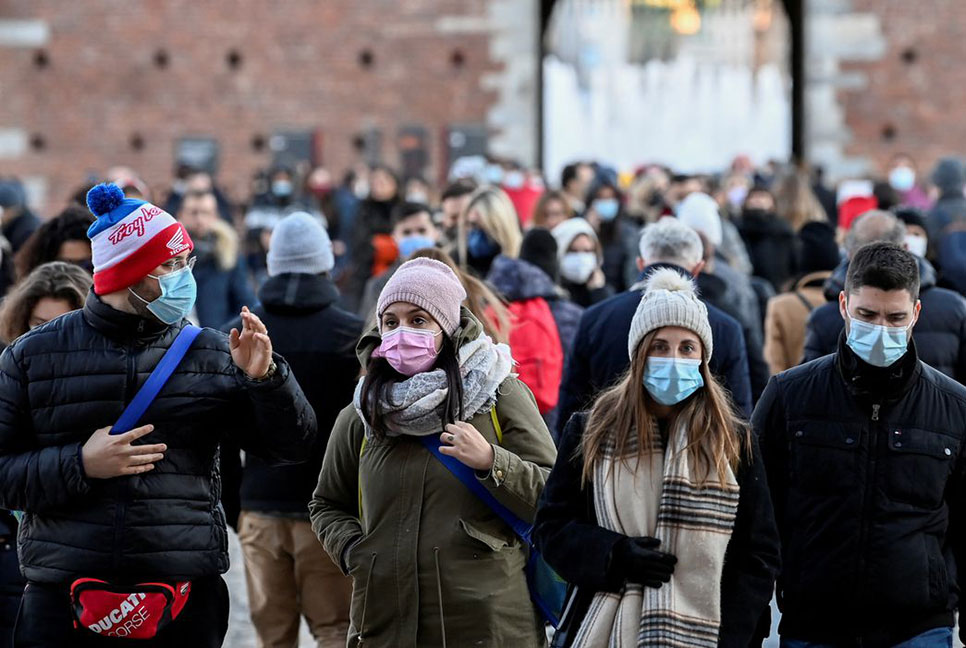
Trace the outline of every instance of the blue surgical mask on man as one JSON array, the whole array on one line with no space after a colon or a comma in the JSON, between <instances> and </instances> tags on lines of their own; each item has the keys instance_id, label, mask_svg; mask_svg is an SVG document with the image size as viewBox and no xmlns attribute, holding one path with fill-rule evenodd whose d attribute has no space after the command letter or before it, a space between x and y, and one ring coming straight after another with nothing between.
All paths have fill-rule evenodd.
<instances>
[{"instance_id":1,"label":"blue surgical mask on man","mask_svg":"<svg viewBox=\"0 0 966 648\"><path fill-rule=\"evenodd\" d=\"M648 357L646 361L643 382L648 393L657 403L667 406L673 406L688 398L705 384L700 372L701 360L697 359L653 357Z\"/></svg>"},{"instance_id":2,"label":"blue surgical mask on man","mask_svg":"<svg viewBox=\"0 0 966 648\"><path fill-rule=\"evenodd\" d=\"M272 182L272 193L276 196L282 198L290 196L292 194L293 186L291 182L287 180L276 180Z\"/></svg>"},{"instance_id":3,"label":"blue surgical mask on man","mask_svg":"<svg viewBox=\"0 0 966 648\"><path fill-rule=\"evenodd\" d=\"M435 242L428 237L420 235L411 235L400 240L398 244L399 258L402 260L407 260L415 253L421 250L435 247Z\"/></svg>"},{"instance_id":4,"label":"blue surgical mask on man","mask_svg":"<svg viewBox=\"0 0 966 648\"><path fill-rule=\"evenodd\" d=\"M854 318L846 312L850 323L847 339L847 344L857 356L865 362L873 366L883 368L893 365L907 352L909 340L909 331L912 325L904 327L894 327L871 324Z\"/></svg>"},{"instance_id":5,"label":"blue surgical mask on man","mask_svg":"<svg viewBox=\"0 0 966 648\"><path fill-rule=\"evenodd\" d=\"M619 201L615 198L603 198L594 200L592 204L593 211L601 218L601 220L606 222L614 220L617 216L619 211Z\"/></svg>"},{"instance_id":6,"label":"blue surgical mask on man","mask_svg":"<svg viewBox=\"0 0 966 648\"><path fill-rule=\"evenodd\" d=\"M192 269L193 264L189 263L185 268L162 275L147 275L158 280L162 294L156 299L150 302L144 299L130 288L129 292L146 305L148 310L159 320L165 324L172 325L179 322L190 314L196 301L197 288Z\"/></svg>"}]
</instances>

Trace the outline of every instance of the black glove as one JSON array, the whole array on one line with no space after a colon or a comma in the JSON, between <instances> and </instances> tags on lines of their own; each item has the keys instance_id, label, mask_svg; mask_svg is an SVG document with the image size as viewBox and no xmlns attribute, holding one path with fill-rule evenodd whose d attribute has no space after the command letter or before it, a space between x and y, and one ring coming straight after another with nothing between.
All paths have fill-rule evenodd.
<instances>
[{"instance_id":1,"label":"black glove","mask_svg":"<svg viewBox=\"0 0 966 648\"><path fill-rule=\"evenodd\" d=\"M676 556L655 550L662 543L657 538L647 537L624 537L613 547L610 558L609 573L613 579L624 582L637 583L656 589L669 582L677 561Z\"/></svg>"}]
</instances>

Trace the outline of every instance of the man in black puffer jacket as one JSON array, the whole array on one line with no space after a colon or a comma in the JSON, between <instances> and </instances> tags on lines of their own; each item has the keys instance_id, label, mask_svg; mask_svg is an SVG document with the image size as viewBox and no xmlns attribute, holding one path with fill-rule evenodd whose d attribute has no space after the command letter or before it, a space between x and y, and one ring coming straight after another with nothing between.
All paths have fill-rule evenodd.
<instances>
[{"instance_id":1,"label":"man in black puffer jacket","mask_svg":"<svg viewBox=\"0 0 966 648\"><path fill-rule=\"evenodd\" d=\"M242 470L238 448L223 447L224 503L231 524L237 529L245 561L251 618L260 643L268 647L297 645L300 620L303 615L310 630L320 643L329 626L347 622L352 583L322 550L310 523L307 505L317 485L330 431L340 411L351 402L360 368L354 351L365 324L359 317L335 306L340 294L328 275L335 265L331 241L319 221L306 213L285 216L273 230L267 261L268 278L259 292L261 304L254 311L275 334L280 352L288 359L317 415L319 432L315 446L305 449L305 463L293 466L271 466L266 460L248 454ZM241 325L238 319L222 328L226 331Z\"/></svg>"},{"instance_id":2,"label":"man in black puffer jacket","mask_svg":"<svg viewBox=\"0 0 966 648\"><path fill-rule=\"evenodd\" d=\"M838 304L849 321L836 353L777 375L771 380L754 413L753 426L759 438L781 536L783 569L778 582L783 646L886 648L898 644L928 648L952 645L952 628L962 586L966 583L964 521L966 389L921 361L909 334L920 316L916 257L892 243L873 243L856 251Z\"/></svg>"},{"instance_id":3,"label":"man in black puffer jacket","mask_svg":"<svg viewBox=\"0 0 966 648\"><path fill-rule=\"evenodd\" d=\"M90 230L96 282L83 310L64 315L16 340L0 357L0 507L25 511L19 535L20 565L28 582L17 622L16 646L114 646L105 636L122 636L143 621L142 608L118 607L101 621L98 633L74 625L69 589L76 579L94 578L125 587L148 582L191 583L189 597L181 615L144 646L219 647L227 630L228 594L220 574L228 569L227 537L216 458L220 441L228 436L252 453L276 462L298 461L315 438L316 418L283 358L272 355L266 328L258 318L244 310L242 331L227 335L205 328L133 431L115 436L109 430L183 328L195 294L188 256L193 246L184 228L156 206L125 197L115 185L99 185L88 194L88 204L98 219Z\"/></svg>"},{"instance_id":4,"label":"man in black puffer jacket","mask_svg":"<svg viewBox=\"0 0 966 648\"><path fill-rule=\"evenodd\" d=\"M935 269L924 259L918 259L920 282L920 296L923 306L921 320L916 324L915 337L922 361L961 383L966 385L966 300L956 292L935 286L937 279ZM846 259L825 283L824 292L828 302L814 310L807 321L803 363L835 352L844 324L838 305L838 297L843 288L849 263ZM861 246L876 241L881 241L904 245L905 227L894 215L883 212L870 212L857 219L845 244L850 255Z\"/></svg>"}]
</instances>

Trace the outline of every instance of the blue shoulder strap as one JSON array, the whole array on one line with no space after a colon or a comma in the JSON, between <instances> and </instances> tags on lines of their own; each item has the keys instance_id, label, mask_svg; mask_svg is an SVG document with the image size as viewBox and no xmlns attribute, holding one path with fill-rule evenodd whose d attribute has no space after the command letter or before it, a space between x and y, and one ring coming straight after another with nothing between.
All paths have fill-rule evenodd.
<instances>
[{"instance_id":1,"label":"blue shoulder strap","mask_svg":"<svg viewBox=\"0 0 966 648\"><path fill-rule=\"evenodd\" d=\"M445 455L440 452L441 442L438 436L434 435L419 437L425 447L461 482L475 495L481 500L523 540L526 544L530 544L530 536L531 526L514 514L491 494L481 481L477 479L474 470L453 457Z\"/></svg>"},{"instance_id":2,"label":"blue shoulder strap","mask_svg":"<svg viewBox=\"0 0 966 648\"><path fill-rule=\"evenodd\" d=\"M196 326L188 325L183 328L166 352L145 383L137 393L112 428L110 434L115 435L124 433L134 428L182 360L197 336L201 333L202 329Z\"/></svg>"}]
</instances>

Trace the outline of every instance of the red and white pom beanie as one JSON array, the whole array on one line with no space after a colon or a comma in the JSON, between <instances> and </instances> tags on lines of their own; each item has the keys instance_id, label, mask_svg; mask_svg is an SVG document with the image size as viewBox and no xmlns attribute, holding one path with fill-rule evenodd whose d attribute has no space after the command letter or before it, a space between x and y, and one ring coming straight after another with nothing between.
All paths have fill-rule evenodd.
<instances>
[{"instance_id":1,"label":"red and white pom beanie","mask_svg":"<svg viewBox=\"0 0 966 648\"><path fill-rule=\"evenodd\" d=\"M103 295L125 289L137 283L161 264L193 247L193 243L185 228L163 209L145 201L125 197L121 189L114 183L105 183L94 186L87 194L87 205L97 221L87 231L91 241L94 270L94 293Z\"/></svg>"}]
</instances>

